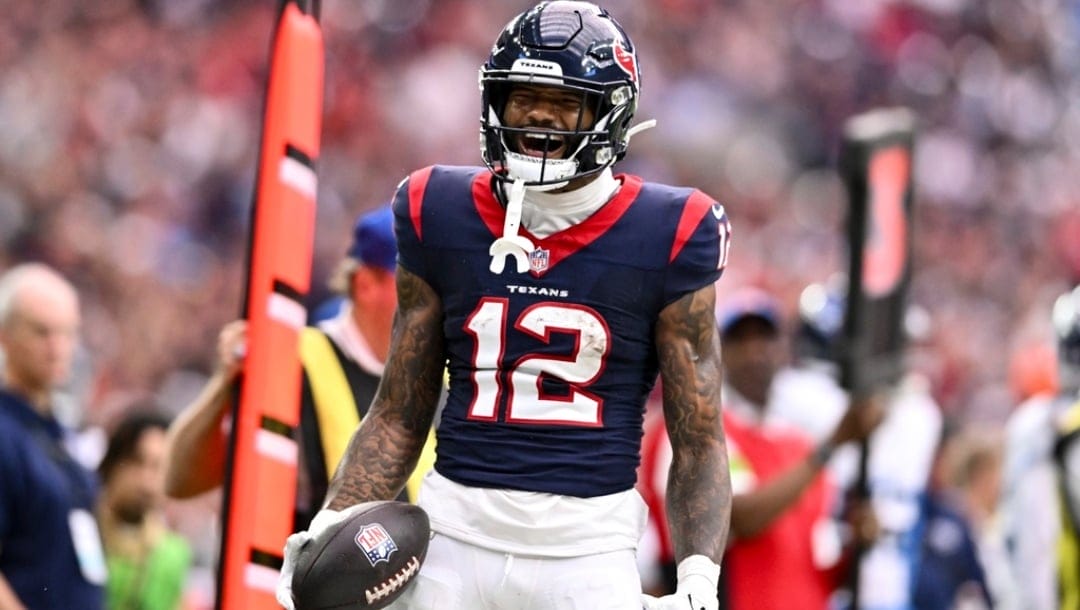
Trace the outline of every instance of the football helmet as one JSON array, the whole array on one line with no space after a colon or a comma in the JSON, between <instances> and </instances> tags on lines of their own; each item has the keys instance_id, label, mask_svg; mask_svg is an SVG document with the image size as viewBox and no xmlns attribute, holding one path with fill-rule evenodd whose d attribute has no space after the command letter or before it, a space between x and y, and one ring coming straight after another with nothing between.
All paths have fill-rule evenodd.
<instances>
[{"instance_id":1,"label":"football helmet","mask_svg":"<svg viewBox=\"0 0 1080 610\"><path fill-rule=\"evenodd\" d=\"M845 273L836 273L824 282L810 284L801 292L798 303L798 328L794 338L795 354L802 360L839 363L849 340L846 336L848 277ZM933 323L928 310L916 303L906 303L902 323L904 341L924 341L929 337Z\"/></svg>"},{"instance_id":2,"label":"football helmet","mask_svg":"<svg viewBox=\"0 0 1080 610\"><path fill-rule=\"evenodd\" d=\"M794 343L797 355L802 359L823 362L838 362L847 302L847 294L846 278L835 277L826 282L810 284L801 292L798 303L798 327Z\"/></svg>"},{"instance_id":3,"label":"football helmet","mask_svg":"<svg viewBox=\"0 0 1080 610\"><path fill-rule=\"evenodd\" d=\"M1060 388L1063 392L1074 393L1080 391L1080 285L1070 291L1058 297L1052 309L1052 321L1057 341Z\"/></svg>"},{"instance_id":4,"label":"football helmet","mask_svg":"<svg viewBox=\"0 0 1080 610\"><path fill-rule=\"evenodd\" d=\"M636 130L629 125L638 104L640 80L635 48L622 27L603 9L589 2L561 0L541 3L513 19L501 32L479 74L482 103L481 118L481 143L483 160L500 181L524 180L527 186L544 190L564 185L568 180L597 173L623 157L630 137ZM522 83L557 86L582 95L582 108L591 108L595 118L592 125L579 124L567 130L556 130L534 126L510 127L503 124L503 114L512 87ZM527 155L520 151L516 142L524 135L544 142L537 149L552 150L567 145L562 159Z\"/></svg>"}]
</instances>

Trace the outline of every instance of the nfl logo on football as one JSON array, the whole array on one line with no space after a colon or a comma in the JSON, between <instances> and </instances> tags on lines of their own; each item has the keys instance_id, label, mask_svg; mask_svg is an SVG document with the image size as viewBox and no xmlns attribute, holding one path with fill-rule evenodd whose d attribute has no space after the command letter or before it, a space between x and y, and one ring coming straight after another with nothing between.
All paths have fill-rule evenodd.
<instances>
[{"instance_id":1,"label":"nfl logo on football","mask_svg":"<svg viewBox=\"0 0 1080 610\"><path fill-rule=\"evenodd\" d=\"M394 541L379 523L364 526L356 535L355 540L356 544L365 554L372 566L381 561L388 561L391 554L398 549Z\"/></svg>"},{"instance_id":2,"label":"nfl logo on football","mask_svg":"<svg viewBox=\"0 0 1080 610\"><path fill-rule=\"evenodd\" d=\"M539 273L544 271L548 268L549 262L549 250L538 248L529 254L530 268L533 272Z\"/></svg>"}]
</instances>

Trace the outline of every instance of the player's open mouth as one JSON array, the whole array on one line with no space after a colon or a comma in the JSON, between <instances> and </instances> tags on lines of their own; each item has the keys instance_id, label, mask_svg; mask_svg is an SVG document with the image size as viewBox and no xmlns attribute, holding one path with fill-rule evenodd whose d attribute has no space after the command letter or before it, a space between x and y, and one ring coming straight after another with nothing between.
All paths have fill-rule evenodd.
<instances>
[{"instance_id":1,"label":"player's open mouth","mask_svg":"<svg viewBox=\"0 0 1080 610\"><path fill-rule=\"evenodd\" d=\"M518 146L521 153L526 155L538 157L561 158L565 148L565 139L562 135L547 134L543 135L525 134L518 135Z\"/></svg>"}]
</instances>

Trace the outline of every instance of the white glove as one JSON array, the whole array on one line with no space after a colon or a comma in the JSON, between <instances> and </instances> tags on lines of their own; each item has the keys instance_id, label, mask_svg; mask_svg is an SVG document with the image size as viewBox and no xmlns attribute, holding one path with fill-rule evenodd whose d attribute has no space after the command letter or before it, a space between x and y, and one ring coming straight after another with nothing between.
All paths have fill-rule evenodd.
<instances>
[{"instance_id":1,"label":"white glove","mask_svg":"<svg viewBox=\"0 0 1080 610\"><path fill-rule=\"evenodd\" d=\"M343 521L356 511L372 503L363 503L352 506L340 511L325 509L319 511L311 521L308 530L295 533L288 537L284 549L283 563L275 592L277 601L287 610L296 610L292 594L292 580L300 552L305 546L329 528Z\"/></svg>"},{"instance_id":2,"label":"white glove","mask_svg":"<svg viewBox=\"0 0 1080 610\"><path fill-rule=\"evenodd\" d=\"M719 610L718 585L720 566L704 555L691 555L680 562L677 567L677 588L675 593L659 598L643 594L641 599L643 610Z\"/></svg>"}]
</instances>

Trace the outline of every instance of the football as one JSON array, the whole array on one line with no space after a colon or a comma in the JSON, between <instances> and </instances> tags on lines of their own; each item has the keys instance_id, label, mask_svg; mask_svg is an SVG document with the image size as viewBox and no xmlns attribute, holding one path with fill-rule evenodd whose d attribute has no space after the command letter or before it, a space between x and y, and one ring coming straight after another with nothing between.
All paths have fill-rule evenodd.
<instances>
[{"instance_id":1,"label":"football","mask_svg":"<svg viewBox=\"0 0 1080 610\"><path fill-rule=\"evenodd\" d=\"M398 501L373 502L322 532L307 545L299 555L292 581L292 591L297 610L374 610L384 608L401 595L416 576L425 557L430 537L430 524L427 514L418 506Z\"/></svg>"}]
</instances>

